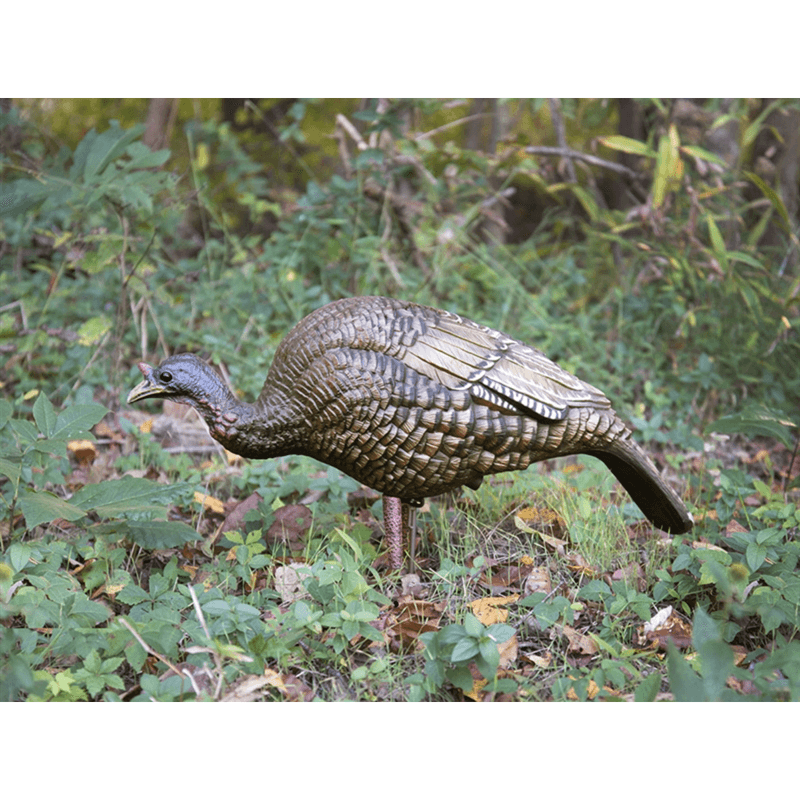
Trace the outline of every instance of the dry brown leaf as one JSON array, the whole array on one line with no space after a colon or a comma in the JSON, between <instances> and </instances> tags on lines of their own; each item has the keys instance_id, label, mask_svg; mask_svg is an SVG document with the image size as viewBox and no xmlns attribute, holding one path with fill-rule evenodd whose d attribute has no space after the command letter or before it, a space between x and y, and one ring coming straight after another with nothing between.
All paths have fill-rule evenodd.
<instances>
[{"instance_id":1,"label":"dry brown leaf","mask_svg":"<svg viewBox=\"0 0 800 800\"><path fill-rule=\"evenodd\" d=\"M692 549L704 549L722 552L727 552L725 549L707 542L703 541L698 541L696 540L691 542Z\"/></svg>"},{"instance_id":2,"label":"dry brown leaf","mask_svg":"<svg viewBox=\"0 0 800 800\"><path fill-rule=\"evenodd\" d=\"M557 552L558 554L563 555L567 543L556 537L548 535L530 526L517 514L514 518L515 526L520 530L530 535L539 537L546 545Z\"/></svg>"},{"instance_id":3,"label":"dry brown leaf","mask_svg":"<svg viewBox=\"0 0 800 800\"><path fill-rule=\"evenodd\" d=\"M256 492L254 492L244 500L235 505L228 513L221 527L220 532L224 533L231 530L243 530L244 526L244 517L247 512L256 508L263 498Z\"/></svg>"},{"instance_id":4,"label":"dry brown leaf","mask_svg":"<svg viewBox=\"0 0 800 800\"><path fill-rule=\"evenodd\" d=\"M383 618L376 627L383 629L385 642L394 650L422 649L422 645L419 641L419 636L424 633L437 631L446 606L444 602L433 603L428 601L413 600L399 602L397 607Z\"/></svg>"},{"instance_id":5,"label":"dry brown leaf","mask_svg":"<svg viewBox=\"0 0 800 800\"><path fill-rule=\"evenodd\" d=\"M498 648L500 657L499 664L499 668L507 668L517 660L518 654L518 642L517 635L515 634L505 642L498 644Z\"/></svg>"},{"instance_id":6,"label":"dry brown leaf","mask_svg":"<svg viewBox=\"0 0 800 800\"><path fill-rule=\"evenodd\" d=\"M527 654L523 657L532 663L536 666L542 668L550 668L552 661L552 654L547 650L543 656L539 656L531 654Z\"/></svg>"},{"instance_id":7,"label":"dry brown leaf","mask_svg":"<svg viewBox=\"0 0 800 800\"><path fill-rule=\"evenodd\" d=\"M690 623L682 618L671 606L666 606L641 627L639 634L639 645L645 645L653 642L658 648L665 649L670 642L680 649L685 649L691 645L692 628Z\"/></svg>"},{"instance_id":8,"label":"dry brown leaf","mask_svg":"<svg viewBox=\"0 0 800 800\"><path fill-rule=\"evenodd\" d=\"M422 582L418 575L414 573L407 573L401 577L401 585L399 601L404 602L414 599L422 599L427 595L428 589Z\"/></svg>"},{"instance_id":9,"label":"dry brown leaf","mask_svg":"<svg viewBox=\"0 0 800 800\"><path fill-rule=\"evenodd\" d=\"M502 607L515 602L519 599L519 594L506 597L491 597L481 598L470 603L472 612L484 625L488 626L493 624L505 622L508 617L508 610Z\"/></svg>"},{"instance_id":10,"label":"dry brown leaf","mask_svg":"<svg viewBox=\"0 0 800 800\"><path fill-rule=\"evenodd\" d=\"M614 571L611 578L616 581L620 580L634 584L639 591L645 592L647 584L641 565L635 562L630 563Z\"/></svg>"},{"instance_id":11,"label":"dry brown leaf","mask_svg":"<svg viewBox=\"0 0 800 800\"><path fill-rule=\"evenodd\" d=\"M304 549L306 535L311 526L312 520L312 515L310 510L307 506L298 504L289 504L275 510L275 519L266 533L267 542L279 542L286 543L292 551Z\"/></svg>"},{"instance_id":12,"label":"dry brown leaf","mask_svg":"<svg viewBox=\"0 0 800 800\"><path fill-rule=\"evenodd\" d=\"M203 506L205 510L215 514L223 515L225 510L222 502L216 498L202 492L194 491L194 500Z\"/></svg>"},{"instance_id":13,"label":"dry brown leaf","mask_svg":"<svg viewBox=\"0 0 800 800\"><path fill-rule=\"evenodd\" d=\"M570 626L556 624L553 629L558 633L566 637L569 643L568 649L573 652L577 652L587 655L595 655L599 650L598 646L592 638L579 632Z\"/></svg>"},{"instance_id":14,"label":"dry brown leaf","mask_svg":"<svg viewBox=\"0 0 800 800\"><path fill-rule=\"evenodd\" d=\"M229 690L221 699L222 702L251 702L260 700L263 696L262 689L267 686L275 686L274 679L270 676L248 675L233 684Z\"/></svg>"},{"instance_id":15,"label":"dry brown leaf","mask_svg":"<svg viewBox=\"0 0 800 800\"><path fill-rule=\"evenodd\" d=\"M587 698L591 700L596 697L600 690L595 681L590 679L587 689ZM567 692L567 698L571 700L580 700L572 687Z\"/></svg>"},{"instance_id":16,"label":"dry brown leaf","mask_svg":"<svg viewBox=\"0 0 800 800\"><path fill-rule=\"evenodd\" d=\"M594 681L590 679L587 689L587 698L591 700L595 698L599 693L600 689ZM604 690L607 694L619 697L621 694L619 691L615 690L608 686L603 686ZM577 700L579 699L573 688L570 688L567 693L567 698L571 700Z\"/></svg>"},{"instance_id":17,"label":"dry brown leaf","mask_svg":"<svg viewBox=\"0 0 800 800\"><path fill-rule=\"evenodd\" d=\"M304 577L299 574L296 568L303 565L299 562L293 562L284 566L276 567L274 574L274 587L284 603L288 603L292 601L310 596L303 584Z\"/></svg>"},{"instance_id":18,"label":"dry brown leaf","mask_svg":"<svg viewBox=\"0 0 800 800\"><path fill-rule=\"evenodd\" d=\"M727 525L724 532L725 535L728 536L733 533L745 533L749 531L737 521L735 519L731 519Z\"/></svg>"},{"instance_id":19,"label":"dry brown leaf","mask_svg":"<svg viewBox=\"0 0 800 800\"><path fill-rule=\"evenodd\" d=\"M68 443L67 448L75 457L78 463L82 466L89 466L95 459L97 454L95 446L93 442L89 440L73 440Z\"/></svg>"}]
</instances>

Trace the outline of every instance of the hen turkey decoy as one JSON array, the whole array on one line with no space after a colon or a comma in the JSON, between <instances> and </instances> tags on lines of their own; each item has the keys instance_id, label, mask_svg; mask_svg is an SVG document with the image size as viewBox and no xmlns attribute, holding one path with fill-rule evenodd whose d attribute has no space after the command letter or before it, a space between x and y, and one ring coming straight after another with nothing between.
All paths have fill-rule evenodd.
<instances>
[{"instance_id":1,"label":"hen turkey decoy","mask_svg":"<svg viewBox=\"0 0 800 800\"><path fill-rule=\"evenodd\" d=\"M195 407L208 425L212 436L231 452L257 460L289 454L310 456L335 467L384 495L384 522L392 567L402 567L402 507L465 485L475 490L486 475L527 468L533 462L580 452L597 457L607 465L648 519L658 528L675 533L688 532L694 522L680 498L660 476L602 392L560 368L537 349L477 323L445 311L383 297L357 297L332 302L302 319L280 343L260 395L253 405L236 400L215 371L190 353L168 357L156 368L139 363L144 380L128 394L129 404L156 395Z\"/></svg>"}]
</instances>

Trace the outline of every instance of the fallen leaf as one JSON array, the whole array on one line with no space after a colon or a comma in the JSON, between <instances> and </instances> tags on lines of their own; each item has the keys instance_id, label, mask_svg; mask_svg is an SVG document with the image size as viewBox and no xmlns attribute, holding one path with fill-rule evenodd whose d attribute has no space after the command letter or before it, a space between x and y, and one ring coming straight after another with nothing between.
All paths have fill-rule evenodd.
<instances>
[{"instance_id":1,"label":"fallen leaf","mask_svg":"<svg viewBox=\"0 0 800 800\"><path fill-rule=\"evenodd\" d=\"M78 463L82 466L88 466L95 460L97 453L93 442L89 440L73 440L68 443L67 448L75 457Z\"/></svg>"},{"instance_id":2,"label":"fallen leaf","mask_svg":"<svg viewBox=\"0 0 800 800\"><path fill-rule=\"evenodd\" d=\"M294 562L287 565L276 567L274 575L274 587L284 603L288 603L292 601L310 596L303 584L305 577L300 575L295 567L302 566L302 564L298 562Z\"/></svg>"},{"instance_id":3,"label":"fallen leaf","mask_svg":"<svg viewBox=\"0 0 800 800\"><path fill-rule=\"evenodd\" d=\"M194 491L194 501L202 505L204 509L210 512L222 515L224 514L224 505L220 500L202 492Z\"/></svg>"},{"instance_id":4,"label":"fallen leaf","mask_svg":"<svg viewBox=\"0 0 800 800\"><path fill-rule=\"evenodd\" d=\"M423 647L419 640L419 636L424 633L438 631L445 607L445 603L416 600L410 600L399 603L397 607L384 616L375 627L383 630L385 643L394 651L419 650Z\"/></svg>"},{"instance_id":5,"label":"fallen leaf","mask_svg":"<svg viewBox=\"0 0 800 800\"><path fill-rule=\"evenodd\" d=\"M544 656L540 656L529 654L524 655L523 658L529 661L538 667L543 668L550 668L552 661L552 656L550 652L546 650Z\"/></svg>"},{"instance_id":6,"label":"fallen leaf","mask_svg":"<svg viewBox=\"0 0 800 800\"><path fill-rule=\"evenodd\" d=\"M267 531L266 536L267 541L275 543L279 542L287 544L292 551L302 550L305 546L305 537L312 524L312 514L308 507L298 504L287 504L275 510L275 519Z\"/></svg>"},{"instance_id":7,"label":"fallen leaf","mask_svg":"<svg viewBox=\"0 0 800 800\"><path fill-rule=\"evenodd\" d=\"M470 603L473 614L486 626L507 621L508 616L508 609L502 607L515 602L519 599L519 594L506 597L491 597L481 598Z\"/></svg>"},{"instance_id":8,"label":"fallen leaf","mask_svg":"<svg viewBox=\"0 0 800 800\"><path fill-rule=\"evenodd\" d=\"M231 530L243 530L244 526L244 517L248 511L256 509L263 498L257 492L253 492L244 500L239 503L229 511L221 527L221 534Z\"/></svg>"},{"instance_id":9,"label":"fallen leaf","mask_svg":"<svg viewBox=\"0 0 800 800\"><path fill-rule=\"evenodd\" d=\"M566 637L569 643L568 650L587 655L595 655L599 649L594 639L577 631L569 625L562 625L556 624L554 627L555 632Z\"/></svg>"},{"instance_id":10,"label":"fallen leaf","mask_svg":"<svg viewBox=\"0 0 800 800\"><path fill-rule=\"evenodd\" d=\"M680 649L685 649L691 645L692 629L690 623L677 614L671 606L666 606L641 627L638 638L640 645L652 643L662 649L667 649L668 642Z\"/></svg>"}]
</instances>

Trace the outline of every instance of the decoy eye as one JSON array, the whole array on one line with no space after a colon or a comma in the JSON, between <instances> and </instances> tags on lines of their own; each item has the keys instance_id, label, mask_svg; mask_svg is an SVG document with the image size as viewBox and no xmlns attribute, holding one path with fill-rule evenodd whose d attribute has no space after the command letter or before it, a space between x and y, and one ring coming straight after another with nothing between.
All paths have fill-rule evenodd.
<instances>
[{"instance_id":1,"label":"decoy eye","mask_svg":"<svg viewBox=\"0 0 800 800\"><path fill-rule=\"evenodd\" d=\"M165 383L167 383L171 382L173 377L171 373L167 371L168 372L162 372L160 376L161 380Z\"/></svg>"}]
</instances>

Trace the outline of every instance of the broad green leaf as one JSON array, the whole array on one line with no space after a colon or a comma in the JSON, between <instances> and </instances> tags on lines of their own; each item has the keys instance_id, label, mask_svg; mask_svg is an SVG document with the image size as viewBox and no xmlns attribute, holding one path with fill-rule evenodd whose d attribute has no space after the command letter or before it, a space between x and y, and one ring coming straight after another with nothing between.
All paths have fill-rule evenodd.
<instances>
[{"instance_id":1,"label":"broad green leaf","mask_svg":"<svg viewBox=\"0 0 800 800\"><path fill-rule=\"evenodd\" d=\"M58 415L53 434L65 438L73 438L86 433L108 413L108 409L96 403L78 404L68 407Z\"/></svg>"},{"instance_id":2,"label":"broad green leaf","mask_svg":"<svg viewBox=\"0 0 800 800\"><path fill-rule=\"evenodd\" d=\"M40 393L37 398L33 406L33 413L34 419L39 430L44 436L48 438L52 436L55 428L57 416L54 407L44 393Z\"/></svg>"},{"instance_id":3,"label":"broad green leaf","mask_svg":"<svg viewBox=\"0 0 800 800\"><path fill-rule=\"evenodd\" d=\"M171 153L170 149L165 149L153 151L140 141L135 141L127 148L127 155L131 158L126 164L126 169L131 170L135 169L140 170L149 169L162 166L169 158Z\"/></svg>"},{"instance_id":4,"label":"broad green leaf","mask_svg":"<svg viewBox=\"0 0 800 800\"><path fill-rule=\"evenodd\" d=\"M707 614L702 608L698 608L694 616L693 625L692 641L700 657L700 669L702 677L705 699L713 701L719 700L732 670L734 658L732 649L722 640L719 623Z\"/></svg>"},{"instance_id":5,"label":"broad green leaf","mask_svg":"<svg viewBox=\"0 0 800 800\"><path fill-rule=\"evenodd\" d=\"M471 659L478 654L479 650L478 642L474 639L470 637L465 637L456 644L451 655L451 660L456 663Z\"/></svg>"},{"instance_id":6,"label":"broad green leaf","mask_svg":"<svg viewBox=\"0 0 800 800\"><path fill-rule=\"evenodd\" d=\"M14 572L20 572L28 565L32 549L29 545L17 542L9 546L7 553L9 558L10 564Z\"/></svg>"},{"instance_id":7,"label":"broad green leaf","mask_svg":"<svg viewBox=\"0 0 800 800\"><path fill-rule=\"evenodd\" d=\"M0 217L6 216L10 217L23 214L46 199L52 191L51 187L46 181L20 180L8 184L0 189Z\"/></svg>"},{"instance_id":8,"label":"broad green leaf","mask_svg":"<svg viewBox=\"0 0 800 800\"><path fill-rule=\"evenodd\" d=\"M474 681L472 675L468 666L461 666L446 671L446 676L455 687L466 693L472 691L474 685Z\"/></svg>"},{"instance_id":9,"label":"broad green leaf","mask_svg":"<svg viewBox=\"0 0 800 800\"><path fill-rule=\"evenodd\" d=\"M670 688L677 702L698 702L704 700L703 683L701 678L695 672L679 651L670 643L668 647L667 662Z\"/></svg>"},{"instance_id":10,"label":"broad green leaf","mask_svg":"<svg viewBox=\"0 0 800 800\"><path fill-rule=\"evenodd\" d=\"M0 457L0 473L9 479L15 487L18 485L21 472L21 459L14 460L4 457Z\"/></svg>"},{"instance_id":11,"label":"broad green leaf","mask_svg":"<svg viewBox=\"0 0 800 800\"><path fill-rule=\"evenodd\" d=\"M40 492L27 492L20 497L20 506L26 521L26 525L29 530L39 525L47 523L60 518L71 521L77 520L85 516L85 511L75 505L67 502L48 492L38 491Z\"/></svg>"},{"instance_id":12,"label":"broad green leaf","mask_svg":"<svg viewBox=\"0 0 800 800\"><path fill-rule=\"evenodd\" d=\"M788 448L794 448L794 438L797 434L797 427L792 421L787 420L768 410L768 409L748 409L740 413L724 416L717 420L708 427L708 431L730 434L741 434L749 436L765 436L778 439Z\"/></svg>"},{"instance_id":13,"label":"broad green leaf","mask_svg":"<svg viewBox=\"0 0 800 800\"><path fill-rule=\"evenodd\" d=\"M150 595L138 585L132 583L127 585L116 595L115 599L120 602L132 606L150 600Z\"/></svg>"},{"instance_id":14,"label":"broad green leaf","mask_svg":"<svg viewBox=\"0 0 800 800\"><path fill-rule=\"evenodd\" d=\"M658 672L654 672L642 681L636 689L634 693L634 698L635 702L654 702L658 694L661 684L661 676Z\"/></svg>"},{"instance_id":15,"label":"broad green leaf","mask_svg":"<svg viewBox=\"0 0 800 800\"><path fill-rule=\"evenodd\" d=\"M129 144L139 137L144 129L144 125L137 125L127 130L123 130L116 121L111 121L109 129L95 136L91 142L88 151L82 177L88 182L104 171L112 161L124 154Z\"/></svg>"},{"instance_id":16,"label":"broad green leaf","mask_svg":"<svg viewBox=\"0 0 800 800\"><path fill-rule=\"evenodd\" d=\"M752 542L751 541L747 546L745 553L747 564L751 571L757 570L765 561L767 548L763 545Z\"/></svg>"},{"instance_id":17,"label":"broad green leaf","mask_svg":"<svg viewBox=\"0 0 800 800\"><path fill-rule=\"evenodd\" d=\"M58 456L65 457L67 453L67 445L65 440L59 439L47 440L49 439L42 439L32 444L33 450Z\"/></svg>"},{"instance_id":18,"label":"broad green leaf","mask_svg":"<svg viewBox=\"0 0 800 800\"><path fill-rule=\"evenodd\" d=\"M78 331L79 343L84 346L88 347L96 344L104 337L111 327L111 321L106 315L100 315L89 319L81 325Z\"/></svg>"},{"instance_id":19,"label":"broad green leaf","mask_svg":"<svg viewBox=\"0 0 800 800\"><path fill-rule=\"evenodd\" d=\"M10 418L13 412L13 408L10 402L4 399L0 399L0 429L2 429Z\"/></svg>"},{"instance_id":20,"label":"broad green leaf","mask_svg":"<svg viewBox=\"0 0 800 800\"><path fill-rule=\"evenodd\" d=\"M104 517L124 517L137 518L157 516L164 516L165 512L164 506L173 501L183 493L185 484L160 485L142 478L125 477L118 480L109 480L96 484L86 485L73 495L72 502L87 511L92 510Z\"/></svg>"},{"instance_id":21,"label":"broad green leaf","mask_svg":"<svg viewBox=\"0 0 800 800\"><path fill-rule=\"evenodd\" d=\"M75 593L75 599L69 612L69 617L82 626L93 626L106 621L111 615L111 611L105 606L100 603L91 600L82 593Z\"/></svg>"},{"instance_id":22,"label":"broad green leaf","mask_svg":"<svg viewBox=\"0 0 800 800\"><path fill-rule=\"evenodd\" d=\"M470 613L466 615L464 622L464 629L467 635L471 637L479 637L483 635L485 631L485 628L478 618L474 614Z\"/></svg>"},{"instance_id":23,"label":"broad green leaf","mask_svg":"<svg viewBox=\"0 0 800 800\"><path fill-rule=\"evenodd\" d=\"M515 635L516 630L513 626L502 623L495 623L487 629L486 634L492 638L496 643L502 643L508 640Z\"/></svg>"},{"instance_id":24,"label":"broad green leaf","mask_svg":"<svg viewBox=\"0 0 800 800\"><path fill-rule=\"evenodd\" d=\"M126 534L130 539L145 549L163 550L180 547L187 542L198 540L200 537L192 527L180 521L148 520L139 522L128 522Z\"/></svg>"}]
</instances>

